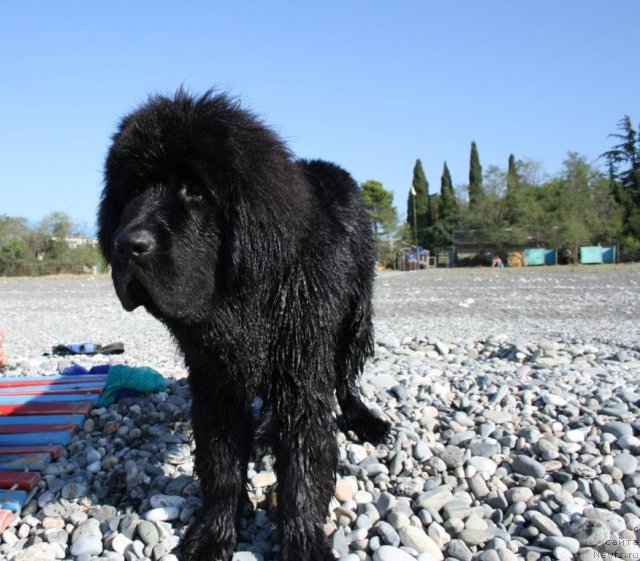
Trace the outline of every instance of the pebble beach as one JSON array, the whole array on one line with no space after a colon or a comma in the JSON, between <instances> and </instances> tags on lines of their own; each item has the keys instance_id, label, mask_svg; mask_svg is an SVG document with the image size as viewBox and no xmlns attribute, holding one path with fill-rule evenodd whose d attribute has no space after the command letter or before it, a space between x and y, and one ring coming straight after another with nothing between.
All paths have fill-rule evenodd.
<instances>
[{"instance_id":1,"label":"pebble beach","mask_svg":"<svg viewBox=\"0 0 640 561\"><path fill-rule=\"evenodd\" d=\"M327 515L326 534L339 561L557 561L640 558L640 267L636 265L510 269L462 269L380 273L376 280L375 307L376 353L366 366L361 385L367 402L394 425L385 443L375 446L339 432L340 457L335 496ZM108 407L94 409L64 455L47 467L35 493L0 537L0 558L9 561L180 561L179 540L200 505L199 485L193 471L189 391L183 361L163 326L141 309L128 314L122 310L107 276L23 279L0 278L0 322L9 363L2 376L57 374L72 363L88 367L104 363L150 366L166 376L167 391L123 399ZM250 463L248 477L251 506L242 519L241 538L233 561L276 561L279 557L273 508L278 496L271 456ZM126 351L123 355L63 357L44 355L57 343L123 341Z\"/></svg>"}]
</instances>

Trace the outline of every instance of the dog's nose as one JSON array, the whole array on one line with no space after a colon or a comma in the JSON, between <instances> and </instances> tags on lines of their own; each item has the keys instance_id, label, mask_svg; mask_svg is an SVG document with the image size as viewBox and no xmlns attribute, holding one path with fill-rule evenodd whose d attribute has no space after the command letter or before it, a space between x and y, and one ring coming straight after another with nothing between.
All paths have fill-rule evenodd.
<instances>
[{"instance_id":1,"label":"dog's nose","mask_svg":"<svg viewBox=\"0 0 640 561\"><path fill-rule=\"evenodd\" d=\"M116 234L113 245L115 251L124 254L137 257L150 253L155 248L155 238L151 232L143 229L121 232Z\"/></svg>"}]
</instances>

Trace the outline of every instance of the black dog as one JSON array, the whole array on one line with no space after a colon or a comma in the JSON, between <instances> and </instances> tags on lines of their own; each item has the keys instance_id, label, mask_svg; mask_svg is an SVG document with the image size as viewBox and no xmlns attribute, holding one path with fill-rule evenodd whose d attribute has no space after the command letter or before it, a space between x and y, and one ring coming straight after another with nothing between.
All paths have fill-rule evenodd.
<instances>
[{"instance_id":1,"label":"black dog","mask_svg":"<svg viewBox=\"0 0 640 561\"><path fill-rule=\"evenodd\" d=\"M237 521L244 496L247 465L256 437L268 437L275 453L278 484L278 512L282 561L332 559L323 531L334 486L337 457L335 406L336 394L345 424L363 439L380 440L389 426L371 413L361 401L357 381L367 357L372 354L372 284L374 273L374 240L359 188L346 171L323 161L295 161L282 141L256 118L225 96L208 93L196 99L181 90L173 98L155 97L123 120L107 156L104 187L99 213L99 240L104 257L111 263L116 293L127 311L141 305L168 326L184 354L192 393L192 417L196 445L195 460L205 506L182 542L186 560L231 559L237 540ZM264 404L259 422L252 415L252 402L259 395Z\"/></svg>"}]
</instances>

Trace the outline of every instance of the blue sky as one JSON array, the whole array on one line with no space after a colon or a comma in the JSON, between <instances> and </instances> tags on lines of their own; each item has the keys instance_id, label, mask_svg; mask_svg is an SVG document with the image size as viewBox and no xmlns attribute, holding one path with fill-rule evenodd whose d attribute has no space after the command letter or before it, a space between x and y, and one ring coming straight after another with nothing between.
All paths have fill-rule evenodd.
<instances>
[{"instance_id":1,"label":"blue sky","mask_svg":"<svg viewBox=\"0 0 640 561\"><path fill-rule=\"evenodd\" d=\"M443 163L446 159L455 185L467 182L470 142L476 140L483 169L495 164L505 168L509 154L541 162L549 175L559 172L568 151L577 151L593 161L614 142L607 137L625 113L637 124L640 120L640 80L638 70L640 2L607 0L425 1L325 0L321 2L259 1L64 1L6 0L0 3L0 213L37 220L53 210L65 211L79 224L92 231L102 182L102 166L110 139L121 116L156 92L172 93L182 84L195 93L216 86L235 94L279 132L298 156L333 160L349 170L358 182L376 178L395 194L395 204L403 216L416 158L421 158L432 191L438 190Z\"/></svg>"}]
</instances>

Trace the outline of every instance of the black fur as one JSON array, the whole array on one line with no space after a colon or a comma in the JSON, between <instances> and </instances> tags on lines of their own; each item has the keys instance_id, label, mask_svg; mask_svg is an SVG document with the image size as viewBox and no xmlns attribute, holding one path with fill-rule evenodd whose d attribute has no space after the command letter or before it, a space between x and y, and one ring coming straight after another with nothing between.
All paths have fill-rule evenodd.
<instances>
[{"instance_id":1,"label":"black fur","mask_svg":"<svg viewBox=\"0 0 640 561\"><path fill-rule=\"evenodd\" d=\"M275 452L278 483L278 513L282 561L333 559L322 532L334 486L337 459L335 400L336 394L345 423L363 439L380 440L388 425L370 413L360 399L357 380L373 346L371 297L374 271L374 240L359 188L344 170L323 161L295 161L282 141L250 113L225 96L208 93L196 99L180 90L174 98L154 97L122 121L106 160L105 185L99 210L99 240L104 257L111 263L115 289L125 309L132 310L140 304L169 327L185 356L193 398L192 415L196 446L195 459L205 507L181 544L187 560L231 559L237 540L237 522L244 491L247 464L257 435L268 438ZM250 409L256 395L265 400L260 423L255 422Z\"/></svg>"}]
</instances>

